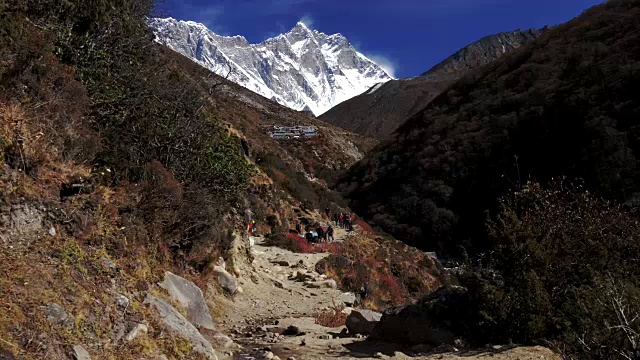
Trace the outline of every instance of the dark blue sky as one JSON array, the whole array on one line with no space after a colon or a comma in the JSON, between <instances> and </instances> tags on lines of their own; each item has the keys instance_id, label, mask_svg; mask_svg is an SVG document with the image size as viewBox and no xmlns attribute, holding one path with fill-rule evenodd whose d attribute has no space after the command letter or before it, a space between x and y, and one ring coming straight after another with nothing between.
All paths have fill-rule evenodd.
<instances>
[{"instance_id":1,"label":"dark blue sky","mask_svg":"<svg viewBox=\"0 0 640 360\"><path fill-rule=\"evenodd\" d=\"M164 0L158 15L201 22L217 33L224 35L244 35L252 44L291 29L301 19L311 28L330 34L339 32L346 36L361 52L388 67L393 67L395 77L408 77L417 75L427 70L460 48L486 35L517 29L537 28L566 22L591 6L602 3L603 0L279 0Z\"/></svg>"}]
</instances>

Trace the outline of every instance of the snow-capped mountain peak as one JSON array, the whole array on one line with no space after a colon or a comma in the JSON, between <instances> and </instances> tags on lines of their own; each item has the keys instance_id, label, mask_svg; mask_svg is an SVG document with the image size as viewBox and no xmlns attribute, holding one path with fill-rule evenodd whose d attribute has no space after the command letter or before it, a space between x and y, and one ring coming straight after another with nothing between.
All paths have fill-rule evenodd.
<instances>
[{"instance_id":1,"label":"snow-capped mountain peak","mask_svg":"<svg viewBox=\"0 0 640 360\"><path fill-rule=\"evenodd\" d=\"M208 29L202 24L190 21L181 21L171 18L166 19L151 19L148 23L156 35L156 41L190 58L194 61L220 75L226 75L229 69L233 69L229 79L251 90L296 110L308 110L318 116L339 103L362 93L375 85L393 79L372 61L357 51L343 35L339 34L328 35L308 27L300 21L288 32L266 40L258 44L251 44L242 36L227 37L216 34Z\"/></svg>"}]
</instances>

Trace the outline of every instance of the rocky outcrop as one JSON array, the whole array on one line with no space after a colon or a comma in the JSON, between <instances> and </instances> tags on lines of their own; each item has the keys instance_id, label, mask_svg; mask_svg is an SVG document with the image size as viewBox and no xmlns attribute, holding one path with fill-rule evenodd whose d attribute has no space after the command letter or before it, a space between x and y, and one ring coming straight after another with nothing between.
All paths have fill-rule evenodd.
<instances>
[{"instance_id":1,"label":"rocky outcrop","mask_svg":"<svg viewBox=\"0 0 640 360\"><path fill-rule=\"evenodd\" d=\"M50 303L42 308L47 320L51 323L55 325L71 329L75 326L75 321L74 316L66 312L63 307L56 303Z\"/></svg>"},{"instance_id":2,"label":"rocky outcrop","mask_svg":"<svg viewBox=\"0 0 640 360\"><path fill-rule=\"evenodd\" d=\"M372 333L375 327L381 319L382 314L371 310L361 309L352 310L346 320L346 326L350 334L354 335L359 334L368 335Z\"/></svg>"},{"instance_id":3,"label":"rocky outcrop","mask_svg":"<svg viewBox=\"0 0 640 360\"><path fill-rule=\"evenodd\" d=\"M356 295L354 293L350 292L345 292L340 296L339 301L343 303L345 306L350 307L354 306L358 304L358 299Z\"/></svg>"},{"instance_id":4,"label":"rocky outcrop","mask_svg":"<svg viewBox=\"0 0 640 360\"><path fill-rule=\"evenodd\" d=\"M144 303L153 306L156 310L160 318L170 331L176 335L187 339L192 343L194 351L204 355L210 359L217 360L218 358L210 342L206 340L196 327L192 324L174 308L170 304L165 301L150 295L149 294Z\"/></svg>"},{"instance_id":5,"label":"rocky outcrop","mask_svg":"<svg viewBox=\"0 0 640 360\"><path fill-rule=\"evenodd\" d=\"M161 285L164 289L168 291L171 297L179 303L187 312L187 317L190 322L197 327L213 330L216 329L207 304L200 288L190 281L170 272L165 272L164 280Z\"/></svg>"},{"instance_id":6,"label":"rocky outcrop","mask_svg":"<svg viewBox=\"0 0 640 360\"><path fill-rule=\"evenodd\" d=\"M441 289L423 299L419 303L400 306L383 311L382 317L372 333L372 337L376 339L390 342L415 345L416 344L427 344L437 346L444 344L453 345L457 337L454 330L449 324L448 319L455 318L452 313L463 307L467 299L467 293L466 289L459 287L441 288Z\"/></svg>"},{"instance_id":7,"label":"rocky outcrop","mask_svg":"<svg viewBox=\"0 0 640 360\"><path fill-rule=\"evenodd\" d=\"M233 239L227 253L228 264L221 266L230 273L237 277L239 277L251 267L251 263L253 260L253 256L250 250L253 237L246 236L237 232L232 235Z\"/></svg>"},{"instance_id":8,"label":"rocky outcrop","mask_svg":"<svg viewBox=\"0 0 640 360\"><path fill-rule=\"evenodd\" d=\"M139 323L126 335L125 340L129 342L145 334L147 334L148 330L148 328L146 324Z\"/></svg>"},{"instance_id":9,"label":"rocky outcrop","mask_svg":"<svg viewBox=\"0 0 640 360\"><path fill-rule=\"evenodd\" d=\"M240 288L235 277L227 272L225 268L219 265L212 266L212 271L215 276L217 282L223 290L231 295L233 295L240 290Z\"/></svg>"},{"instance_id":10,"label":"rocky outcrop","mask_svg":"<svg viewBox=\"0 0 640 360\"><path fill-rule=\"evenodd\" d=\"M7 245L15 248L28 245L32 238L41 236L48 232L44 227L45 215L44 209L27 204L23 205L5 206L0 206L0 244Z\"/></svg>"}]
</instances>

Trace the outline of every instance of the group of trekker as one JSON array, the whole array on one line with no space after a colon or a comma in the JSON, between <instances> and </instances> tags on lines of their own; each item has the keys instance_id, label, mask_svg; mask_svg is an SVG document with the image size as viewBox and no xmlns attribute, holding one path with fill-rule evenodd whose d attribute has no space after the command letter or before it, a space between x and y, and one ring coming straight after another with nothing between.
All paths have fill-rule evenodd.
<instances>
[{"instance_id":1,"label":"group of trekker","mask_svg":"<svg viewBox=\"0 0 640 360\"><path fill-rule=\"evenodd\" d=\"M346 231L350 231L354 228L352 226L355 219L355 214L349 213L344 213L340 212L342 213L335 213L333 218L336 225L346 230Z\"/></svg>"},{"instance_id":2,"label":"group of trekker","mask_svg":"<svg viewBox=\"0 0 640 360\"><path fill-rule=\"evenodd\" d=\"M331 242L335 241L334 232L334 225L349 231L353 231L353 223L355 219L355 214L342 212L338 213L334 213L332 217L330 209L328 207L325 211L327 217L333 218L333 223L330 222L327 227L323 227L320 223L310 224L306 219L301 219L307 224L303 229L303 225L300 221L296 221L296 231L299 235L303 235L309 242Z\"/></svg>"},{"instance_id":3,"label":"group of trekker","mask_svg":"<svg viewBox=\"0 0 640 360\"><path fill-rule=\"evenodd\" d=\"M331 242L335 241L334 234L334 228L332 224L325 228L318 224L315 228L311 226L307 226L305 231L303 234L301 222L296 221L296 232L301 235L304 234L304 237L310 242L318 242L322 241L327 242Z\"/></svg>"}]
</instances>

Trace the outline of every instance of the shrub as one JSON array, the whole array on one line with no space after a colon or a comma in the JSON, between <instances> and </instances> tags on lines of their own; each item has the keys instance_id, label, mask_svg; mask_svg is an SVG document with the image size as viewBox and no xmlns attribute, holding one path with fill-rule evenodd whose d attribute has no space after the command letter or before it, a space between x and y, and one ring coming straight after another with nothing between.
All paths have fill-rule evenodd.
<instances>
[{"instance_id":1,"label":"shrub","mask_svg":"<svg viewBox=\"0 0 640 360\"><path fill-rule=\"evenodd\" d=\"M8 60L4 61L0 73L0 116L2 123L0 127L0 135L4 140L2 146L8 164L35 176L39 167L54 160L74 161L84 163L92 160L100 147L100 139L90 128L86 116L89 100L83 85L75 79L74 69L59 62L53 54L53 47L48 36L18 13L3 11L0 15L0 57Z\"/></svg>"},{"instance_id":2,"label":"shrub","mask_svg":"<svg viewBox=\"0 0 640 360\"><path fill-rule=\"evenodd\" d=\"M557 180L548 189L536 184L528 184L513 195L501 200L501 213L488 225L493 247L491 255L482 266L462 277L462 283L471 289L476 300L475 321L468 321L478 326L471 334L479 341L512 341L528 343L544 340L555 343L569 355L587 359L625 357L620 354L637 358L640 354L632 334L640 329L639 310L635 305L640 302L640 269L638 265L640 224L636 216L575 186Z\"/></svg>"},{"instance_id":3,"label":"shrub","mask_svg":"<svg viewBox=\"0 0 640 360\"><path fill-rule=\"evenodd\" d=\"M389 241L382 239L375 240L362 235L348 236L347 241L334 248L329 248L331 255L320 261L315 267L318 272L327 274L339 282L341 288L361 295L369 307L378 308L400 305L421 297L437 289L444 281L441 269L437 267L434 261L427 259L423 252L396 241Z\"/></svg>"},{"instance_id":4,"label":"shrub","mask_svg":"<svg viewBox=\"0 0 640 360\"><path fill-rule=\"evenodd\" d=\"M301 203L303 208L310 210L317 209L334 208L336 203L340 206L344 206L344 200L335 192L329 190L324 186L309 181L304 173L296 171L293 168L278 157L270 153L262 153L257 156L258 159L257 163L271 178Z\"/></svg>"},{"instance_id":5,"label":"shrub","mask_svg":"<svg viewBox=\"0 0 640 360\"><path fill-rule=\"evenodd\" d=\"M355 225L359 226L362 230L363 232L370 233L375 233L375 232L371 226L366 222L364 220L358 219L357 221L356 219Z\"/></svg>"},{"instance_id":6,"label":"shrub","mask_svg":"<svg viewBox=\"0 0 640 360\"><path fill-rule=\"evenodd\" d=\"M305 238L301 236L296 233L291 232L284 234L276 227L273 232L269 235L268 242L267 241L268 246L274 246L278 247L298 253L313 253L313 245L308 242Z\"/></svg>"},{"instance_id":7,"label":"shrub","mask_svg":"<svg viewBox=\"0 0 640 360\"><path fill-rule=\"evenodd\" d=\"M221 216L236 204L251 175L252 167L245 159L239 140L222 124L217 121L209 105L209 94L196 77L179 68L155 42L146 22L153 5L152 0L38 1L5 0L0 3L0 56L6 60L0 73L0 83L2 154L9 164L35 177L41 164L51 165L52 160L85 163L110 175L101 177L103 185L114 187L124 184L135 183L142 185L132 198L140 201L129 211L144 221L148 236L139 237L150 241L149 248L167 249L171 258L200 269L230 243L228 230L234 226L223 221Z\"/></svg>"}]
</instances>

